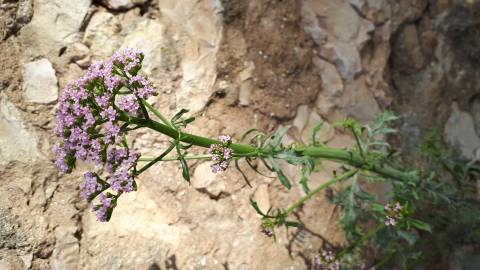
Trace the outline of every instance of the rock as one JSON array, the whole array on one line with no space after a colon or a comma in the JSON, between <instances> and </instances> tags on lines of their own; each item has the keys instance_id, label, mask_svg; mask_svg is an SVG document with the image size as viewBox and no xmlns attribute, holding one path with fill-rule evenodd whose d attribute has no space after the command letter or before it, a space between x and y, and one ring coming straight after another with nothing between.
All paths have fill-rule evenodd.
<instances>
[{"instance_id":1,"label":"rock","mask_svg":"<svg viewBox=\"0 0 480 270\"><path fill-rule=\"evenodd\" d=\"M335 66L328 62L316 57L313 61L316 66L319 70L320 76L322 80L322 91L318 94L316 105L319 113L323 115L328 115L337 103L338 105L338 100L341 96L343 92L343 82L340 75L337 70Z\"/></svg>"},{"instance_id":2,"label":"rock","mask_svg":"<svg viewBox=\"0 0 480 270\"><path fill-rule=\"evenodd\" d=\"M463 158L471 159L475 158L475 152L480 146L480 140L479 136L475 132L474 122L472 116L468 113L460 110L457 104L453 102L452 107L452 112L444 128L444 132L446 141L459 150Z\"/></svg>"},{"instance_id":3,"label":"rock","mask_svg":"<svg viewBox=\"0 0 480 270\"><path fill-rule=\"evenodd\" d=\"M40 157L37 147L37 139L34 133L26 127L20 115L20 113L13 104L8 101L4 94L0 94L0 165L6 165L13 161L30 162Z\"/></svg>"},{"instance_id":4,"label":"rock","mask_svg":"<svg viewBox=\"0 0 480 270\"><path fill-rule=\"evenodd\" d=\"M65 53L67 58L71 61L77 63L80 67L87 68L91 61L91 57L89 48L85 45L84 44L79 42L74 43L68 47Z\"/></svg>"},{"instance_id":5,"label":"rock","mask_svg":"<svg viewBox=\"0 0 480 270\"><path fill-rule=\"evenodd\" d=\"M74 235L78 229L77 227L70 227L60 226L55 229L55 236L56 240L55 245L51 258L50 257L52 270L58 270L77 269L78 265L79 257L79 241Z\"/></svg>"},{"instance_id":6,"label":"rock","mask_svg":"<svg viewBox=\"0 0 480 270\"><path fill-rule=\"evenodd\" d=\"M271 206L270 201L270 199L268 191L268 185L266 184L262 184L258 186L254 194L255 201L256 201L260 209L261 210L265 213L268 211Z\"/></svg>"},{"instance_id":7,"label":"rock","mask_svg":"<svg viewBox=\"0 0 480 270\"><path fill-rule=\"evenodd\" d=\"M163 66L165 61L163 52L166 51L165 38L164 33L165 29L164 25L154 20L148 20L150 19L141 21L137 24L133 31L126 36L123 43L122 48L130 47L138 49L143 52L145 56L142 67L142 71L146 73L150 77L154 77L163 71Z\"/></svg>"},{"instance_id":8,"label":"rock","mask_svg":"<svg viewBox=\"0 0 480 270\"><path fill-rule=\"evenodd\" d=\"M31 253L24 255L20 256L20 258L23 262L24 266L26 269L30 269L30 268L32 265L33 257L33 253Z\"/></svg>"},{"instance_id":9,"label":"rock","mask_svg":"<svg viewBox=\"0 0 480 270\"><path fill-rule=\"evenodd\" d=\"M20 28L29 23L32 18L33 14L33 1L31 0L20 0L16 15L16 20L17 28Z\"/></svg>"},{"instance_id":10,"label":"rock","mask_svg":"<svg viewBox=\"0 0 480 270\"><path fill-rule=\"evenodd\" d=\"M297 128L299 132L302 132L307 123L310 112L308 105L302 105L298 107L297 110L296 116L293 121L293 126Z\"/></svg>"},{"instance_id":11,"label":"rock","mask_svg":"<svg viewBox=\"0 0 480 270\"><path fill-rule=\"evenodd\" d=\"M414 72L424 67L425 62L425 58L422 52L422 48L421 48L418 34L416 25L412 24L405 26L401 34L401 38L403 38L403 43L400 48L404 51L400 60L399 58L394 59L398 62L405 62L405 67L411 70L408 72Z\"/></svg>"},{"instance_id":12,"label":"rock","mask_svg":"<svg viewBox=\"0 0 480 270\"><path fill-rule=\"evenodd\" d=\"M53 68L51 63L46 59L44 58L39 60L27 63L23 67L23 85L24 97L25 101L30 102L46 104L56 101L58 97L58 92L57 79Z\"/></svg>"},{"instance_id":13,"label":"rock","mask_svg":"<svg viewBox=\"0 0 480 270\"><path fill-rule=\"evenodd\" d=\"M308 0L302 4L302 19L305 31L310 34L315 41L321 48L320 54L330 62L336 65L343 79L350 81L354 79L362 70L361 60L359 52L370 38L370 34L374 29L373 23L360 17L348 2L344 1L336 1L322 0L318 1Z\"/></svg>"},{"instance_id":14,"label":"rock","mask_svg":"<svg viewBox=\"0 0 480 270\"><path fill-rule=\"evenodd\" d=\"M137 5L141 5L147 2L147 0L102 0L102 3L110 9L118 10L122 10L129 9Z\"/></svg>"},{"instance_id":15,"label":"rock","mask_svg":"<svg viewBox=\"0 0 480 270\"><path fill-rule=\"evenodd\" d=\"M209 194L214 197L218 197L221 193L221 192L225 190L225 181L222 179L221 174L217 174L213 173L210 167L210 162L204 162L197 166L194 172L192 180L192 184L194 188L205 191Z\"/></svg>"},{"instance_id":16,"label":"rock","mask_svg":"<svg viewBox=\"0 0 480 270\"><path fill-rule=\"evenodd\" d=\"M214 88L217 75L216 70L216 62L217 56L222 36L223 26L221 15L222 8L219 1L211 0L200 1L192 0L181 1L170 0L166 1L158 1L159 7L165 17L167 24L177 29L186 37L181 41L185 44L181 66L183 77L180 88L176 96L177 106L184 108L188 108L191 112L195 113L202 110L215 90Z\"/></svg>"},{"instance_id":17,"label":"rock","mask_svg":"<svg viewBox=\"0 0 480 270\"><path fill-rule=\"evenodd\" d=\"M308 144L312 143L312 137L314 128L319 124L322 123L322 128L318 132L315 139L320 143L324 143L332 139L335 135L335 131L333 127L327 122L323 119L314 111L309 114L307 123L301 134L304 143Z\"/></svg>"},{"instance_id":18,"label":"rock","mask_svg":"<svg viewBox=\"0 0 480 270\"><path fill-rule=\"evenodd\" d=\"M341 77L334 65L317 57L313 59L313 63L318 67L320 75L322 79L322 94L332 99L336 97L340 97L343 91L343 82Z\"/></svg>"},{"instance_id":19,"label":"rock","mask_svg":"<svg viewBox=\"0 0 480 270\"><path fill-rule=\"evenodd\" d=\"M112 14L102 9L101 9L94 13L85 31L83 43L89 47L92 54L93 58L97 60L109 58L121 45L121 41L119 36L121 32L121 25L119 19Z\"/></svg>"},{"instance_id":20,"label":"rock","mask_svg":"<svg viewBox=\"0 0 480 270\"><path fill-rule=\"evenodd\" d=\"M245 70L244 68L241 72L240 71L236 80L239 85L239 96L238 94L239 101L239 105L244 106L248 106L250 103L250 96L254 86L253 81L253 72L255 68L254 62L250 61L246 64Z\"/></svg>"},{"instance_id":21,"label":"rock","mask_svg":"<svg viewBox=\"0 0 480 270\"><path fill-rule=\"evenodd\" d=\"M338 71L343 79L347 81L352 81L362 70L361 59L359 53L355 47L348 43L327 43L322 48L320 53L322 57L326 58L330 62L336 65Z\"/></svg>"},{"instance_id":22,"label":"rock","mask_svg":"<svg viewBox=\"0 0 480 270\"><path fill-rule=\"evenodd\" d=\"M91 0L80 0L76 1L62 0L34 0L34 15L32 21L22 29L21 35L25 43L33 49L31 53L35 53L53 56L58 56L59 50L79 38L78 32L82 25L84 19L91 4Z\"/></svg>"},{"instance_id":23,"label":"rock","mask_svg":"<svg viewBox=\"0 0 480 270\"><path fill-rule=\"evenodd\" d=\"M343 95L341 103L342 103L341 107L344 112L348 115L362 122L368 122L374 120L381 112L380 108L372 92L366 85L364 79L358 79L353 83L345 85L345 93L351 93L348 95Z\"/></svg>"}]
</instances>

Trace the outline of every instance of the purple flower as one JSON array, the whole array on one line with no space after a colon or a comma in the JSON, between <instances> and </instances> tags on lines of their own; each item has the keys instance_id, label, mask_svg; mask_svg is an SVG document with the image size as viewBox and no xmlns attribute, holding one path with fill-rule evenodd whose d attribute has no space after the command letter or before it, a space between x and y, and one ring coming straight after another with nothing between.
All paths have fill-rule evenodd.
<instances>
[{"instance_id":1,"label":"purple flower","mask_svg":"<svg viewBox=\"0 0 480 270\"><path fill-rule=\"evenodd\" d=\"M335 255L332 253L334 252L322 250L319 254L315 256L314 261L314 268L316 269L329 270L340 270L340 261L337 260Z\"/></svg>"},{"instance_id":2,"label":"purple flower","mask_svg":"<svg viewBox=\"0 0 480 270\"><path fill-rule=\"evenodd\" d=\"M123 110L124 111L135 114L139 113L138 112L140 107L139 102L135 96L133 95L127 95L119 98L118 103L119 108Z\"/></svg>"},{"instance_id":3,"label":"purple flower","mask_svg":"<svg viewBox=\"0 0 480 270\"><path fill-rule=\"evenodd\" d=\"M156 94L151 83L144 77L137 74L140 68L143 57L142 53L133 49L127 49L115 53L108 61L99 61L92 64L84 75L72 83L66 85L59 99L56 121L55 133L61 141L53 147L56 157L55 163L61 173L71 173L77 159L93 162L98 165L103 165L103 170L100 174L85 173L85 181L82 186L82 196L86 199L92 199L99 194L101 204L94 207L100 221L105 221L107 212L113 210L112 198L117 198L122 192L129 192L135 189L134 173L139 154L120 143L122 136L126 135L119 117L125 113L137 114L140 107L138 97L147 98ZM123 96L119 94L120 88L126 88L133 92L132 95ZM116 196L110 193L106 196L103 189L110 184L112 190L117 192ZM100 178L104 177L109 183Z\"/></svg>"},{"instance_id":4,"label":"purple flower","mask_svg":"<svg viewBox=\"0 0 480 270\"><path fill-rule=\"evenodd\" d=\"M403 218L403 206L398 202L394 203L389 203L384 206L384 210L388 213L385 217L385 225L388 226L396 226L399 220Z\"/></svg>"},{"instance_id":5,"label":"purple flower","mask_svg":"<svg viewBox=\"0 0 480 270\"><path fill-rule=\"evenodd\" d=\"M152 85L145 77L139 75L135 75L137 76L132 77L129 82L130 86L134 89L134 94L135 94L141 98L145 99L151 96L156 95L156 93Z\"/></svg>"},{"instance_id":6,"label":"purple flower","mask_svg":"<svg viewBox=\"0 0 480 270\"><path fill-rule=\"evenodd\" d=\"M233 150L229 146L231 143L231 137L227 135L222 135L218 137L222 144L212 144L209 148L208 153L212 155L211 160L215 163L210 166L213 173L217 173L226 170L233 156Z\"/></svg>"},{"instance_id":7,"label":"purple flower","mask_svg":"<svg viewBox=\"0 0 480 270\"><path fill-rule=\"evenodd\" d=\"M92 199L93 194L102 192L104 188L103 185L98 182L98 177L95 173L89 172L88 172L84 174L84 176L85 180L82 186L82 196L86 202Z\"/></svg>"},{"instance_id":8,"label":"purple flower","mask_svg":"<svg viewBox=\"0 0 480 270\"><path fill-rule=\"evenodd\" d=\"M220 134L219 139L223 144L231 143L231 137L228 135L221 135Z\"/></svg>"},{"instance_id":9,"label":"purple flower","mask_svg":"<svg viewBox=\"0 0 480 270\"><path fill-rule=\"evenodd\" d=\"M99 195L99 200L100 204L94 205L92 208L93 211L96 212L97 219L102 222L106 222L108 218L109 211L112 211L113 207L112 202L112 198L102 193L102 194Z\"/></svg>"}]
</instances>

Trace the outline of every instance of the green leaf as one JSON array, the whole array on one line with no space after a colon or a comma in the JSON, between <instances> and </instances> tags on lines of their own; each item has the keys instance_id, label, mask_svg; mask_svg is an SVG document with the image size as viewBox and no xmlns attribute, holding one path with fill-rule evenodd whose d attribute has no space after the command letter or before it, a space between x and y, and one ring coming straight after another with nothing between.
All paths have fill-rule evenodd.
<instances>
[{"instance_id":1,"label":"green leaf","mask_svg":"<svg viewBox=\"0 0 480 270\"><path fill-rule=\"evenodd\" d=\"M376 203L372 203L372 210L378 212L383 213L385 212L384 205L383 205Z\"/></svg>"},{"instance_id":2,"label":"green leaf","mask_svg":"<svg viewBox=\"0 0 480 270\"><path fill-rule=\"evenodd\" d=\"M264 218L273 218L273 216L269 216L268 214L270 212L271 208L267 211L267 213L263 213L260 209L256 201L253 200L253 198L250 198L250 202L251 206L255 209L256 212Z\"/></svg>"},{"instance_id":3,"label":"green leaf","mask_svg":"<svg viewBox=\"0 0 480 270\"><path fill-rule=\"evenodd\" d=\"M420 230L426 231L432 233L432 229L431 225L422 221L415 219L408 219L409 223L414 227Z\"/></svg>"},{"instance_id":4,"label":"green leaf","mask_svg":"<svg viewBox=\"0 0 480 270\"><path fill-rule=\"evenodd\" d=\"M189 112L190 111L186 109L182 109L174 115L171 119L171 121L172 123L181 118L185 113Z\"/></svg>"},{"instance_id":5,"label":"green leaf","mask_svg":"<svg viewBox=\"0 0 480 270\"><path fill-rule=\"evenodd\" d=\"M270 140L269 145L274 149L275 149L279 146L280 146L282 140L285 135L290 128L290 126L280 126L273 136L271 138L271 142Z\"/></svg>"},{"instance_id":6,"label":"green leaf","mask_svg":"<svg viewBox=\"0 0 480 270\"><path fill-rule=\"evenodd\" d=\"M315 146L320 144L318 143L316 138L318 133L322 128L324 123L322 122L318 123L313 129L312 136L312 144Z\"/></svg>"},{"instance_id":7,"label":"green leaf","mask_svg":"<svg viewBox=\"0 0 480 270\"><path fill-rule=\"evenodd\" d=\"M240 172L248 186L251 188L252 188L252 186L249 181L248 178L245 174L240 168L239 164L238 159L235 159L235 165L236 169Z\"/></svg>"},{"instance_id":8,"label":"green leaf","mask_svg":"<svg viewBox=\"0 0 480 270\"><path fill-rule=\"evenodd\" d=\"M301 223L294 221L285 221L285 223L284 223L286 227L300 227L301 225Z\"/></svg>"},{"instance_id":9,"label":"green leaf","mask_svg":"<svg viewBox=\"0 0 480 270\"><path fill-rule=\"evenodd\" d=\"M284 174L279 165L274 159L273 157L269 156L268 159L269 162L275 172L276 172L279 179L282 184L283 185L288 189L292 188L291 187L291 184L287 177Z\"/></svg>"},{"instance_id":10,"label":"green leaf","mask_svg":"<svg viewBox=\"0 0 480 270\"><path fill-rule=\"evenodd\" d=\"M401 230L398 230L397 233L398 236L406 240L410 245L414 245L418 238L414 233L409 232Z\"/></svg>"},{"instance_id":11,"label":"green leaf","mask_svg":"<svg viewBox=\"0 0 480 270\"><path fill-rule=\"evenodd\" d=\"M187 163L181 151L180 143L177 142L176 149L177 149L178 157L179 160L182 168L182 175L185 180L190 183L190 177L189 168Z\"/></svg>"}]
</instances>

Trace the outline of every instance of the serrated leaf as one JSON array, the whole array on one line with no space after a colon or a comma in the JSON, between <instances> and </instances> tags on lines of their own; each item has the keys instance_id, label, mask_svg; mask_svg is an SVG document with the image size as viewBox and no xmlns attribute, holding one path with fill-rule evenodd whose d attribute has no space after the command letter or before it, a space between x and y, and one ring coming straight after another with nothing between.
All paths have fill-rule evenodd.
<instances>
[{"instance_id":1,"label":"serrated leaf","mask_svg":"<svg viewBox=\"0 0 480 270\"><path fill-rule=\"evenodd\" d=\"M268 157L269 162L275 172L276 172L279 179L282 184L283 185L288 189L292 188L291 187L291 183L290 182L281 169L279 165L274 159L273 157Z\"/></svg>"},{"instance_id":2,"label":"serrated leaf","mask_svg":"<svg viewBox=\"0 0 480 270\"><path fill-rule=\"evenodd\" d=\"M417 240L418 239L416 235L410 232L405 231L401 230L398 230L397 233L398 236L406 240L410 245L414 245Z\"/></svg>"},{"instance_id":3,"label":"serrated leaf","mask_svg":"<svg viewBox=\"0 0 480 270\"><path fill-rule=\"evenodd\" d=\"M272 149L276 149L279 145L280 146L282 140L285 135L290 128L290 126L280 126L273 136L272 137L268 145L272 147Z\"/></svg>"}]
</instances>

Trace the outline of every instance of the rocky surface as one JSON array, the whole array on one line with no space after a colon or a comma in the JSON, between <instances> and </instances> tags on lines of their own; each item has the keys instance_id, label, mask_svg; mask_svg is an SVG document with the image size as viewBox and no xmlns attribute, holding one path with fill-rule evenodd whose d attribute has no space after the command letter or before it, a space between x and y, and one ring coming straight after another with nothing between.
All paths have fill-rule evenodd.
<instances>
[{"instance_id":1,"label":"rocky surface","mask_svg":"<svg viewBox=\"0 0 480 270\"><path fill-rule=\"evenodd\" d=\"M342 243L343 237L335 220L341 213L320 195L298 212L298 217L306 226L298 231L280 231L276 244L260 232L260 220L249 204L249 197L254 196L262 209L287 205L302 195L302 188L296 185L287 193L277 181L248 172L253 188L248 187L240 173L233 169L224 174L212 175L208 163L192 163L192 184L183 182L178 164L161 164L140 178L138 192L122 197L111 221L106 224L98 223L78 194L85 165L80 163L74 175L59 176L52 164L52 152L55 105L60 88L83 72L92 61L108 57L117 49L132 46L145 51L144 71L155 83L161 94L151 101L169 116L181 108L187 108L198 117L188 131L212 137L228 133L238 139L246 129L253 127L271 133L280 124L293 124L288 140L310 142L312 130L319 121L325 124L317 139L338 147L352 145L353 139L333 127L334 122L348 115L367 123L386 107L392 105L403 117L404 149L415 149L421 135L434 126L442 130L450 143L465 157L475 157L480 143L480 90L477 85L479 58L477 24L480 8L471 1L455 0L310 0L288 1L248 0L104 0L100 1L80 0L0 0L0 187L0 269L305 269L326 238L330 243ZM165 147L165 138L140 131L134 142L147 155L153 155ZM329 178L336 165L327 163L322 172L313 175L312 185L320 184ZM285 166L286 172L292 179L299 175L297 169Z\"/></svg>"},{"instance_id":2,"label":"rocky surface","mask_svg":"<svg viewBox=\"0 0 480 270\"><path fill-rule=\"evenodd\" d=\"M43 103L48 103L56 101L58 97L58 88L57 84L58 82L53 68L51 63L46 59L42 59L27 63L24 65L23 74L23 85L24 99L26 102Z\"/></svg>"}]
</instances>

